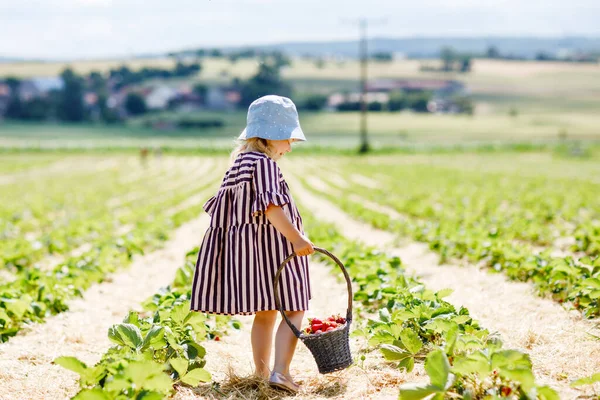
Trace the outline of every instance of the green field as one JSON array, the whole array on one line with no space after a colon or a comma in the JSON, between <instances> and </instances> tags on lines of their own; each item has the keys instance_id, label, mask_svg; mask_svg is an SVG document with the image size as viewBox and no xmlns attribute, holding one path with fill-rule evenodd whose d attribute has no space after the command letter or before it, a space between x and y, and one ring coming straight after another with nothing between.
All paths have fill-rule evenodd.
<instances>
[{"instance_id":1,"label":"green field","mask_svg":"<svg viewBox=\"0 0 600 400\"><path fill-rule=\"evenodd\" d=\"M475 59L471 74L421 72L418 67L426 61L402 60L386 63L370 63L369 78L423 78L459 79L465 83L475 102L475 116L423 115L412 113L370 113L368 123L371 145L381 148L398 147L410 148L507 143L555 143L565 139L588 141L600 140L600 69L599 65L550 62L498 61ZM245 126L245 111L227 113L199 112L185 116L195 118L220 118L226 125L218 129L159 131L144 128L142 119L128 121L127 126L51 125L0 123L0 147L40 147L44 148L67 147L130 147L151 146L219 148L228 147ZM314 62L295 58L291 66L283 68L283 76L293 84L298 102L311 93L327 94L346 90L353 91L358 88L359 67L356 61L327 62L323 68L317 68ZM301 112L300 119L309 140L305 146L317 145L321 147L351 148L359 145L359 113L317 113ZM222 59L205 59L200 75L191 79L211 84L228 81L234 77L247 78L256 70L257 64L251 60L240 60L234 64ZM25 76L55 75L66 65L62 63L42 63L12 64L0 64L0 76L14 75ZM93 70L105 71L124 62L119 60L71 63L76 71L83 73ZM171 59L125 61L133 69L145 66L172 66ZM174 117L167 113L145 117ZM165 83L179 85L182 81L173 80Z\"/></svg>"},{"instance_id":2,"label":"green field","mask_svg":"<svg viewBox=\"0 0 600 400\"><path fill-rule=\"evenodd\" d=\"M372 145L377 148L399 147L410 148L443 147L461 145L470 146L488 144L558 143L564 140L595 141L600 140L600 115L589 113L523 114L513 117L498 115L464 116L405 113L371 113L368 118L369 138ZM140 121L132 121L126 126L76 125L53 125L0 123L0 146L14 148L73 148L162 146L176 148L229 148L245 126L245 112L234 112L221 115L210 113L208 117L223 118L226 124L223 128L160 131L144 127ZM360 113L311 113L305 112L300 115L301 124L309 140L302 147L320 146L335 148L353 148L359 146Z\"/></svg>"}]
</instances>

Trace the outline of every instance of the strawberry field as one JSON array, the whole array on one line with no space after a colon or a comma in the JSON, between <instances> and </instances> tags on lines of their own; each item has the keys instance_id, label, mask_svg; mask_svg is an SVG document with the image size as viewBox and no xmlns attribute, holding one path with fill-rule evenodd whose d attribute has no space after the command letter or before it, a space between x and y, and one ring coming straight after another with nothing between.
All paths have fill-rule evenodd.
<instances>
[{"instance_id":1,"label":"strawberry field","mask_svg":"<svg viewBox=\"0 0 600 400\"><path fill-rule=\"evenodd\" d=\"M598 398L600 374L600 205L597 156L574 160L562 152L531 153L403 154L372 156L293 156L280 164L300 208L308 236L318 246L333 252L344 264L352 280L354 313L350 329L354 364L347 370L305 381L298 398L374 398L533 399ZM126 153L102 154L11 154L0 160L0 237L0 398L152 399L169 398L266 398L274 394L255 387L230 390L230 377L221 374L222 354L243 359L234 346L250 337L244 334L252 319L189 313L190 292L197 247L209 222L201 207L217 188L229 161L226 156L161 155L144 160ZM483 276L503 276L502 286L523 285L523 310L512 310L526 316L526 301L545 302L563 332L560 337L549 336L546 324L531 325L526 338L512 336L510 328L499 332L498 326L520 323L512 320L479 320L478 312L503 307L490 293L476 292L477 313L460 301L461 290L474 289L468 280L457 285L447 274L448 287L433 289L416 262L403 254L414 243L425 244L428 254L438 257L433 273L443 280L450 266L486 272ZM325 334L345 326L344 310L334 309L320 297L326 293L343 298L345 287L335 263L317 254L311 257L312 267L326 269L341 282L333 288L313 278L315 313L301 327L306 335ZM309 376L317 376L315 362L301 358L292 362L292 375L313 367ZM111 311L78 326L76 316L101 306ZM354 389L353 382L359 374L368 377L368 385ZM125 303L119 296L130 291L138 295ZM170 277L146 281L144 275L160 274ZM53 379L56 387L26 376ZM100 290L94 302L87 295L98 286ZM558 356L557 346L574 357ZM127 277L137 284L121 283Z\"/></svg>"}]
</instances>

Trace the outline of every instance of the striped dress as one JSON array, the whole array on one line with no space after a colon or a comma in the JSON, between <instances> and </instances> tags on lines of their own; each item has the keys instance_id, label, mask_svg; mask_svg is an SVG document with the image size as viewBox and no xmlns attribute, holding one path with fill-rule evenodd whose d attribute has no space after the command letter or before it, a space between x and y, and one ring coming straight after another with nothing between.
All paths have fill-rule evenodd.
<instances>
[{"instance_id":1,"label":"striped dress","mask_svg":"<svg viewBox=\"0 0 600 400\"><path fill-rule=\"evenodd\" d=\"M281 206L287 216L297 229L303 233L302 220L278 165L265 154L258 152L247 152L239 155L225 175L217 194L205 202L204 209L211 217L210 226L204 236L198 256L192 290L191 310L219 314L252 314L258 311L275 310L274 277L278 268L286 257L293 252L292 245L268 220L264 212L270 204ZM287 311L307 310L311 295L309 278L308 257L295 257L286 265L279 282L279 292L283 309Z\"/></svg>"}]
</instances>

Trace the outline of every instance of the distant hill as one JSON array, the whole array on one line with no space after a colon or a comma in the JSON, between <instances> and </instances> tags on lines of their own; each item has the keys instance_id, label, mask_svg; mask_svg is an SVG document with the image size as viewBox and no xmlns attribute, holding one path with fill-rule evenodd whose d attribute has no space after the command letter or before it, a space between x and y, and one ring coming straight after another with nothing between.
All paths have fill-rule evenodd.
<instances>
[{"instance_id":1,"label":"distant hill","mask_svg":"<svg viewBox=\"0 0 600 400\"><path fill-rule=\"evenodd\" d=\"M382 51L403 53L409 57L417 57L422 58L437 57L441 48L445 46L449 46L460 52L477 53L484 53L490 46L494 46L504 55L511 55L516 57L533 58L540 52L552 54L562 51L576 51L600 53L600 37L574 37L550 38L522 37L424 37L402 38L373 38L369 40L369 52L376 52ZM355 57L358 53L358 41L333 41L331 42L300 42L258 46L252 46L256 49L273 50L280 50L292 55L341 55ZM223 49L227 51L234 48Z\"/></svg>"}]
</instances>

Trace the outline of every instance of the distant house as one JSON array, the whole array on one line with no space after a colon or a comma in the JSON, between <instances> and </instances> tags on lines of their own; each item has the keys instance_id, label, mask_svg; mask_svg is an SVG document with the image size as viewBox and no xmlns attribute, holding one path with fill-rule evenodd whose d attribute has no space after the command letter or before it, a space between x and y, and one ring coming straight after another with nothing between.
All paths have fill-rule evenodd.
<instances>
[{"instance_id":1,"label":"distant house","mask_svg":"<svg viewBox=\"0 0 600 400\"><path fill-rule=\"evenodd\" d=\"M19 95L20 99L26 101L40 97L46 97L52 90L62 90L64 83L61 77L38 77L21 81L19 88Z\"/></svg>"},{"instance_id":2,"label":"distant house","mask_svg":"<svg viewBox=\"0 0 600 400\"><path fill-rule=\"evenodd\" d=\"M179 92L175 89L165 85L161 85L153 88L145 95L145 99L146 105L149 110L163 110L168 108L170 102L176 98Z\"/></svg>"},{"instance_id":3,"label":"distant house","mask_svg":"<svg viewBox=\"0 0 600 400\"><path fill-rule=\"evenodd\" d=\"M432 92L435 97L450 97L454 95L463 94L466 90L465 85L461 82L453 80L444 80L432 79L428 80L422 79L406 80L378 80L368 83L366 87L367 92L392 92L396 91L411 92L428 91Z\"/></svg>"},{"instance_id":4,"label":"distant house","mask_svg":"<svg viewBox=\"0 0 600 400\"><path fill-rule=\"evenodd\" d=\"M7 84L0 82L0 118L4 115L10 99L10 95L11 93L10 88Z\"/></svg>"},{"instance_id":5,"label":"distant house","mask_svg":"<svg viewBox=\"0 0 600 400\"><path fill-rule=\"evenodd\" d=\"M330 111L336 111L340 105L348 103L361 103L361 93L353 93L343 94L337 93L328 97L327 106L326 108ZM367 104L375 103L388 104L390 97L389 93L381 92L366 92L366 100Z\"/></svg>"},{"instance_id":6,"label":"distant house","mask_svg":"<svg viewBox=\"0 0 600 400\"><path fill-rule=\"evenodd\" d=\"M207 92L206 99L206 108L212 110L234 110L237 106L241 99L241 95L239 90L233 88L227 87L209 87Z\"/></svg>"}]
</instances>

